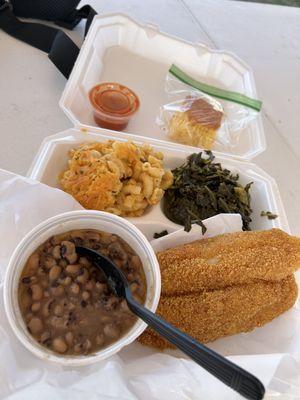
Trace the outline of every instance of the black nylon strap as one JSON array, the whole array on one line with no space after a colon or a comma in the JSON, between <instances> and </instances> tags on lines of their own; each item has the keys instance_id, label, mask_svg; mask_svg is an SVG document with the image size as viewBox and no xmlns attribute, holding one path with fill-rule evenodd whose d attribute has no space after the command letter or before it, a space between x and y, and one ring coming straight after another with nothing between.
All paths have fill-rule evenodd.
<instances>
[{"instance_id":1,"label":"black nylon strap","mask_svg":"<svg viewBox=\"0 0 300 400\"><path fill-rule=\"evenodd\" d=\"M59 30L56 35L52 44L51 49L48 55L49 58L53 63L67 79L68 79L77 58L80 50L75 44L64 32Z\"/></svg>"},{"instance_id":2,"label":"black nylon strap","mask_svg":"<svg viewBox=\"0 0 300 400\"><path fill-rule=\"evenodd\" d=\"M25 18L29 18L52 21L63 20L67 19L71 12L76 9L81 0L10 0L11 5L12 3L14 14L17 16Z\"/></svg>"},{"instance_id":3,"label":"black nylon strap","mask_svg":"<svg viewBox=\"0 0 300 400\"><path fill-rule=\"evenodd\" d=\"M50 59L67 79L68 78L79 53L79 49L71 39L62 31L56 28L47 26L39 23L25 22L20 21L15 15L13 11L12 5L4 0L0 0L0 28L8 34L22 41L47 53ZM79 22L83 17L87 19L85 30L86 34L96 13L91 7L87 5L78 10L73 10L66 15L63 20L56 21L56 24L72 30ZM36 12L31 14L37 18ZM54 15L48 15L50 20ZM30 16L27 9L27 16ZM64 0L59 0L62 4ZM48 3L53 0L47 0ZM23 2L25 0L18 0Z\"/></svg>"},{"instance_id":4,"label":"black nylon strap","mask_svg":"<svg viewBox=\"0 0 300 400\"><path fill-rule=\"evenodd\" d=\"M82 19L86 19L85 33L83 34L86 36L92 21L94 17L97 13L96 12L91 6L87 5L86 5L81 8L82 9L76 10L78 9L75 10L69 15L63 19L57 20L55 22L57 25L68 29L73 29L81 20Z\"/></svg>"},{"instance_id":5,"label":"black nylon strap","mask_svg":"<svg viewBox=\"0 0 300 400\"><path fill-rule=\"evenodd\" d=\"M48 53L51 49L52 44L57 33L58 29L37 23L23 23L13 14L11 6L7 3L7 7L0 11L0 26L5 32L19 40L23 41Z\"/></svg>"}]
</instances>

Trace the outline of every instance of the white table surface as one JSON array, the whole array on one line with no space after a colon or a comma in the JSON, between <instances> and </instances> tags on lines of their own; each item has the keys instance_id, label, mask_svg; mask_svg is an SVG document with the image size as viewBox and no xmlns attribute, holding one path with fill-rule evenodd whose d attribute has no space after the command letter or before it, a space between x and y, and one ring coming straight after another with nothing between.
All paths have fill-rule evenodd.
<instances>
[{"instance_id":1,"label":"white table surface","mask_svg":"<svg viewBox=\"0 0 300 400\"><path fill-rule=\"evenodd\" d=\"M264 101L263 118L268 147L266 151L253 160L277 180L288 217L292 233L300 235L300 73L300 8L274 6L223 0L120 0L100 1L92 0L87 2L100 12L124 12L142 21L159 25L161 30L194 42L202 42L209 46L234 52L253 68L259 96ZM32 160L44 137L58 132L70 127L71 123L59 108L58 103L66 81L43 52L17 41L0 31L0 132L1 136L0 157L0 167L21 174L26 174ZM69 34L79 45L82 37L82 24Z\"/></svg>"}]
</instances>

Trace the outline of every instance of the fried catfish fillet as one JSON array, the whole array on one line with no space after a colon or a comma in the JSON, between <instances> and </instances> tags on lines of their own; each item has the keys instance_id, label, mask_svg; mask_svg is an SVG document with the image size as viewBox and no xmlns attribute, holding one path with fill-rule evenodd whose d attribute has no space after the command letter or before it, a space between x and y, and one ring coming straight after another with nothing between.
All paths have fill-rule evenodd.
<instances>
[{"instance_id":1,"label":"fried catfish fillet","mask_svg":"<svg viewBox=\"0 0 300 400\"><path fill-rule=\"evenodd\" d=\"M191 293L204 290L223 288L229 286L243 284L259 280L268 281L279 281L295 272L300 266L300 238L294 237L278 229L272 229L265 231L240 232L225 234L179 246L158 253L157 257L160 265L162 280L162 293L171 295Z\"/></svg>"},{"instance_id":2,"label":"fried catfish fillet","mask_svg":"<svg viewBox=\"0 0 300 400\"><path fill-rule=\"evenodd\" d=\"M297 287L294 276L291 275L281 281L269 282L262 281L245 285L236 286L198 293L176 296L162 296L156 313L172 324L190 335L202 343L210 342L222 337L250 331L269 322L292 307L297 297ZM138 339L142 344L163 349L172 347L172 345L151 329L147 329Z\"/></svg>"},{"instance_id":3,"label":"fried catfish fillet","mask_svg":"<svg viewBox=\"0 0 300 400\"><path fill-rule=\"evenodd\" d=\"M292 307L297 298L297 285L293 274L300 266L300 239L289 235L278 229L273 229L268 231L242 232L221 235L162 251L157 254L160 265L162 277L162 294L158 308L156 313L169 322L203 343L209 342L222 337L250 331L257 327L261 327ZM172 347L169 343L149 328L138 340L143 344L160 348Z\"/></svg>"}]
</instances>

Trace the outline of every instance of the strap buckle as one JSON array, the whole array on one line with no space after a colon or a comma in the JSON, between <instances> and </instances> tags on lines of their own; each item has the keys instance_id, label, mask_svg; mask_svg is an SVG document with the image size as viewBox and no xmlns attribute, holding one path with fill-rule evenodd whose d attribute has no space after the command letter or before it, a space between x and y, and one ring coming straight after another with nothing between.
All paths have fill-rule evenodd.
<instances>
[{"instance_id":1,"label":"strap buckle","mask_svg":"<svg viewBox=\"0 0 300 400\"><path fill-rule=\"evenodd\" d=\"M0 12L6 9L7 8L12 9L12 6L10 2L6 0L0 0Z\"/></svg>"}]
</instances>

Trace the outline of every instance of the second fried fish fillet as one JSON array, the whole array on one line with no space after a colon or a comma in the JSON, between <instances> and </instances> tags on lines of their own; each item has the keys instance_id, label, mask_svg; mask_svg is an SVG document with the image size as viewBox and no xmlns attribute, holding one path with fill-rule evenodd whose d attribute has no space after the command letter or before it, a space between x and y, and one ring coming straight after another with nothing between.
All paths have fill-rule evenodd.
<instances>
[{"instance_id":1,"label":"second fried fish fillet","mask_svg":"<svg viewBox=\"0 0 300 400\"><path fill-rule=\"evenodd\" d=\"M279 281L294 273L300 266L300 238L294 237L278 229L272 229L267 231L243 232L225 234L183 245L160 252L157 255L161 270L162 282L162 294L172 295L185 294L212 289L224 288L228 286L255 282L259 280L266 281Z\"/></svg>"},{"instance_id":2,"label":"second fried fish fillet","mask_svg":"<svg viewBox=\"0 0 300 400\"><path fill-rule=\"evenodd\" d=\"M282 281L272 282L259 281L251 284L235 286L199 293L176 296L162 296L156 313L175 326L189 334L202 343L210 342L219 338L243 332L248 332L267 323L293 306L297 297L297 287L294 276L290 275ZM159 348L171 348L170 344L154 331L147 329L138 339L142 344Z\"/></svg>"}]
</instances>

